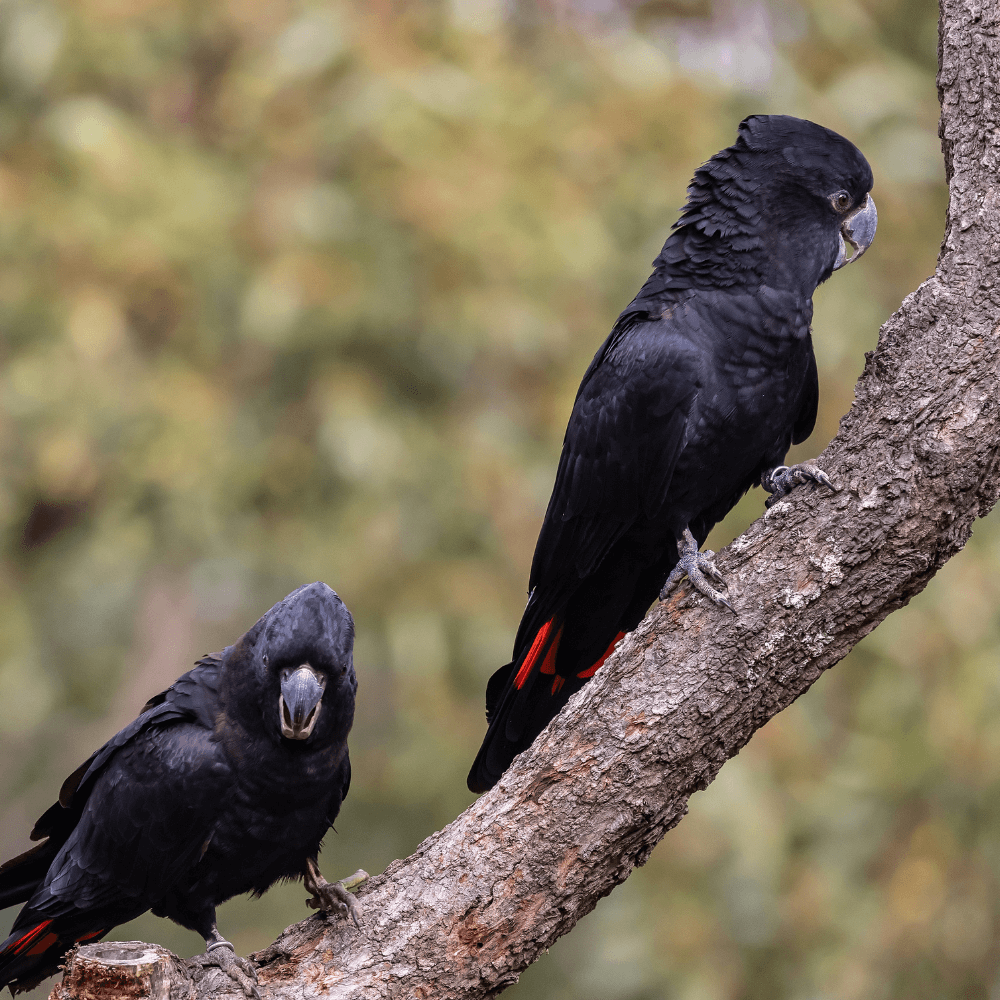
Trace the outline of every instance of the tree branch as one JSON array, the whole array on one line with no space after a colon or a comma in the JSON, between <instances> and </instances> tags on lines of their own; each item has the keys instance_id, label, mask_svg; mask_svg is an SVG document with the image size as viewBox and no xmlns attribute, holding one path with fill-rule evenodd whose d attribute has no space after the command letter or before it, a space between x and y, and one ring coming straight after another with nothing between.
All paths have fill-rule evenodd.
<instances>
[{"instance_id":1,"label":"tree branch","mask_svg":"<svg viewBox=\"0 0 1000 1000\"><path fill-rule=\"evenodd\" d=\"M804 488L774 507L720 555L736 615L693 598L688 587L650 614L490 793L360 890L367 917L361 931L314 916L289 929L258 957L264 995L279 998L482 998L495 996L649 856L655 844L684 816L691 793L704 788L765 722L792 702L891 612L907 603L969 538L973 521L992 509L999 492L1000 344L997 339L1000 196L995 185L1000 158L997 9L971 0L942 0L940 55L941 134L951 192L946 231L936 274L910 295L883 328L857 387L855 402L819 463L841 488L837 494ZM171 995L234 996L218 972L203 972L196 981L172 982Z\"/></svg>"}]
</instances>

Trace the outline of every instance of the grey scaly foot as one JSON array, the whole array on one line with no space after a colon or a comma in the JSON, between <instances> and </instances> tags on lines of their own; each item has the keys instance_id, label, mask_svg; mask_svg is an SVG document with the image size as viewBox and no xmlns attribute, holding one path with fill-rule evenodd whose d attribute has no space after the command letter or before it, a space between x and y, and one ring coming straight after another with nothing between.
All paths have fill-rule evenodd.
<instances>
[{"instance_id":1,"label":"grey scaly foot","mask_svg":"<svg viewBox=\"0 0 1000 1000\"><path fill-rule=\"evenodd\" d=\"M834 491L838 489L824 471L808 463L800 463L792 466L779 466L763 474L761 478L761 485L770 495L765 502L767 509L786 496L795 486L809 482L822 484Z\"/></svg>"},{"instance_id":2,"label":"grey scaly foot","mask_svg":"<svg viewBox=\"0 0 1000 1000\"><path fill-rule=\"evenodd\" d=\"M322 876L314 860L308 858L303 880L306 890L313 894L312 898L307 900L307 905L324 913L345 919L349 916L360 930L360 918L363 914L363 909L353 894L347 889L357 887L369 878L368 873L359 869L355 874L341 881L330 883Z\"/></svg>"},{"instance_id":3,"label":"grey scaly foot","mask_svg":"<svg viewBox=\"0 0 1000 1000\"><path fill-rule=\"evenodd\" d=\"M714 564L714 551L699 552L697 543L689 529L685 528L677 544L679 556L678 561L668 577L660 592L660 600L665 600L670 592L686 574L695 589L715 603L733 610L731 605L725 596L710 583L708 577L726 587L724 577Z\"/></svg>"},{"instance_id":4,"label":"grey scaly foot","mask_svg":"<svg viewBox=\"0 0 1000 1000\"><path fill-rule=\"evenodd\" d=\"M257 976L255 967L249 960L236 955L234 946L220 935L214 925L212 935L206 942L206 953L197 959L203 965L214 965L223 970L243 991L246 996L257 1000L261 1000L261 996L256 986Z\"/></svg>"}]
</instances>

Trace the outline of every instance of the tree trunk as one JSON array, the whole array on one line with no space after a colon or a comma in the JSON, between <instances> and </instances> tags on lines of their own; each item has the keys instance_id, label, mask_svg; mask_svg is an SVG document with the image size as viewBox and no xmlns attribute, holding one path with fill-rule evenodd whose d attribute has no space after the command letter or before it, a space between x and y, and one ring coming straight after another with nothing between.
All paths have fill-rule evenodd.
<instances>
[{"instance_id":1,"label":"tree trunk","mask_svg":"<svg viewBox=\"0 0 1000 1000\"><path fill-rule=\"evenodd\" d=\"M993 508L1000 486L998 469L1000 344L997 339L1000 196L995 185L1000 156L998 11L975 0L943 0L940 37L940 130L951 194L946 229L936 274L908 297L883 328L856 389L856 401L819 463L840 487L839 492L803 487L775 506L719 556L736 615L711 605L686 586L650 614L497 785L448 826L359 890L366 917L361 930L316 915L289 929L257 958L264 995L277 998L483 998L495 996L648 857L663 835L683 817L691 792L704 788L765 722L792 702L890 613L908 602L968 539L973 521ZM239 995L217 971L176 983L178 996Z\"/></svg>"}]
</instances>

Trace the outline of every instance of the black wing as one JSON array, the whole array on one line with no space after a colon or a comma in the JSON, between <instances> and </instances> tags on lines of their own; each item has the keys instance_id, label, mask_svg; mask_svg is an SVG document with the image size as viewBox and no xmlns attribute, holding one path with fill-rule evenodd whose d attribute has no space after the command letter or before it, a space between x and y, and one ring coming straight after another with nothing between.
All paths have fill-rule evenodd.
<instances>
[{"instance_id":1,"label":"black wing","mask_svg":"<svg viewBox=\"0 0 1000 1000\"><path fill-rule=\"evenodd\" d=\"M569 422L553 490L535 550L530 579L530 596L515 641L513 662L493 673L486 693L488 730L469 775L469 787L477 792L492 786L516 753L525 748L583 680L573 679L561 689L556 686L539 693L535 684L546 657L560 638L566 607L583 582L595 572L614 544L641 519L654 520L663 508L678 459L690 433L690 419L702 381L703 353L687 334L695 320L690 307L681 302L653 317L634 307L624 312L584 376Z\"/></svg>"},{"instance_id":2,"label":"black wing","mask_svg":"<svg viewBox=\"0 0 1000 1000\"><path fill-rule=\"evenodd\" d=\"M166 894L180 875L198 861L207 846L232 777L222 749L212 738L213 734L195 722L176 719L171 725L146 727L113 753L91 786L81 816L51 864L43 882L18 917L13 930L32 925L39 917L54 918L69 916L78 919L81 911L99 912L119 923L146 910Z\"/></svg>"},{"instance_id":3,"label":"black wing","mask_svg":"<svg viewBox=\"0 0 1000 1000\"><path fill-rule=\"evenodd\" d=\"M802 405L792 431L792 444L798 444L806 440L810 435L814 427L818 409L819 393L818 373L814 354L810 350L809 355L809 368L805 381L802 400Z\"/></svg>"},{"instance_id":4,"label":"black wing","mask_svg":"<svg viewBox=\"0 0 1000 1000\"><path fill-rule=\"evenodd\" d=\"M187 723L190 730L212 731L218 706L218 685L223 653L205 656L193 669L148 702L137 719L114 736L66 779L60 791L59 799L36 823L29 838L44 841L32 849L0 866L0 908L27 901L44 881L59 852L71 838L88 809L92 816L99 805L89 802L96 783L124 748L131 748L126 756L130 759L136 746L149 744L149 734L165 727ZM114 811L118 809L113 802L109 807Z\"/></svg>"},{"instance_id":5,"label":"black wing","mask_svg":"<svg viewBox=\"0 0 1000 1000\"><path fill-rule=\"evenodd\" d=\"M349 756L347 752L345 752L339 773L336 779L341 782L340 797L332 796L327 814L327 818L330 826L332 827L336 819L342 804L348 793L351 781L351 766Z\"/></svg>"},{"instance_id":6,"label":"black wing","mask_svg":"<svg viewBox=\"0 0 1000 1000\"><path fill-rule=\"evenodd\" d=\"M585 373L568 426L553 490L537 542L529 582L531 597L515 643L515 658L586 577L591 575L614 544L641 518L654 519L665 500L676 464L689 432L689 416L700 385L699 372L703 362L699 350L683 332L689 316L674 318L674 312L689 312L682 304L656 318L626 312Z\"/></svg>"}]
</instances>

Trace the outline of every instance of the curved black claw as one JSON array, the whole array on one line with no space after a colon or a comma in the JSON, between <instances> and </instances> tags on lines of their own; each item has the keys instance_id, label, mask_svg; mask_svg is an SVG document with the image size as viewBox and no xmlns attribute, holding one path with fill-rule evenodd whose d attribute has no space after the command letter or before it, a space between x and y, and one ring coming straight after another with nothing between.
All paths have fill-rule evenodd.
<instances>
[{"instance_id":1,"label":"curved black claw","mask_svg":"<svg viewBox=\"0 0 1000 1000\"><path fill-rule=\"evenodd\" d=\"M326 914L344 919L350 916L356 927L360 929L360 919L363 914L363 908L348 888L356 888L369 878L368 873L362 870L343 880L332 883L327 882L312 859L308 859L306 872L303 877L305 888L314 895L306 901L311 908L320 910Z\"/></svg>"},{"instance_id":2,"label":"curved black claw","mask_svg":"<svg viewBox=\"0 0 1000 1000\"><path fill-rule=\"evenodd\" d=\"M663 585L659 595L660 600L665 600L679 581L686 575L695 589L711 600L715 604L734 610L725 596L706 579L710 577L725 588L725 579L714 563L714 551L699 552L697 543L689 529L685 528L678 543L679 560Z\"/></svg>"},{"instance_id":3,"label":"curved black claw","mask_svg":"<svg viewBox=\"0 0 1000 1000\"><path fill-rule=\"evenodd\" d=\"M236 955L234 947L231 943L223 939L219 939L208 945L204 956L199 956L198 961L203 965L214 965L223 970L243 991L246 996L257 1000L261 1000L261 996L256 986L257 976L254 964L249 960Z\"/></svg>"},{"instance_id":4,"label":"curved black claw","mask_svg":"<svg viewBox=\"0 0 1000 1000\"><path fill-rule=\"evenodd\" d=\"M824 485L836 492L837 488L824 471L808 463L801 463L791 466L779 466L763 474L761 478L761 486L771 494L764 503L769 508L789 493L795 486L810 482Z\"/></svg>"}]
</instances>

